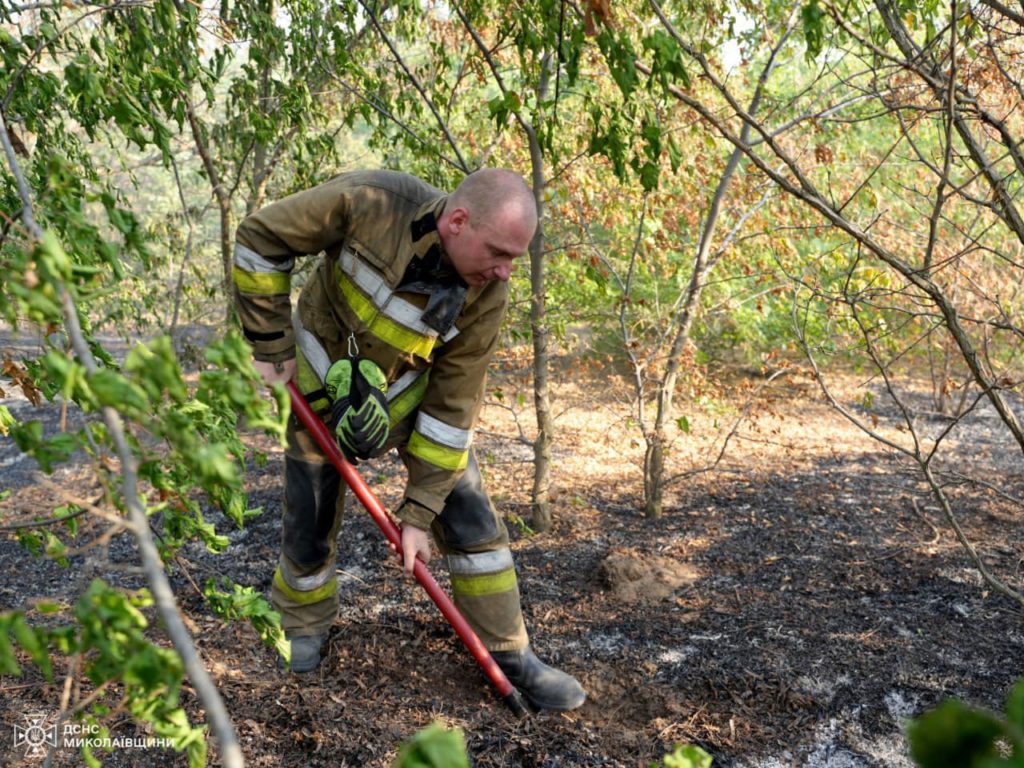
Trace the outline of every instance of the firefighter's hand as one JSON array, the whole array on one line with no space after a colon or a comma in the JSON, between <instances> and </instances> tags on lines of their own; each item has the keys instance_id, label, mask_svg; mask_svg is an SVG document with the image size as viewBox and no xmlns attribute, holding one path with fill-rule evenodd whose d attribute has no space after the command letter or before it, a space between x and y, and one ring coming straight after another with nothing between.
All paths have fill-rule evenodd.
<instances>
[{"instance_id":1,"label":"firefighter's hand","mask_svg":"<svg viewBox=\"0 0 1024 768\"><path fill-rule=\"evenodd\" d=\"M431 556L430 534L426 531L404 522L401 527L401 536L403 563L406 576L412 576L415 562L417 557L425 564L429 563Z\"/></svg>"},{"instance_id":2,"label":"firefighter's hand","mask_svg":"<svg viewBox=\"0 0 1024 768\"><path fill-rule=\"evenodd\" d=\"M284 361L274 362L270 362L254 360L253 365L254 369L260 374L265 382L269 386L276 383L287 384L295 375L297 367L295 357Z\"/></svg>"}]
</instances>

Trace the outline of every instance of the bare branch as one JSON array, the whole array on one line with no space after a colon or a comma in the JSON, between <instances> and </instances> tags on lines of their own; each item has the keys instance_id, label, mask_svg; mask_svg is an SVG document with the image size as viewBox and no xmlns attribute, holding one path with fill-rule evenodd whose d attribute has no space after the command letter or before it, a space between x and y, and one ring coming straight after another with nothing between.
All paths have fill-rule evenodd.
<instances>
[{"instance_id":1,"label":"bare branch","mask_svg":"<svg viewBox=\"0 0 1024 768\"><path fill-rule=\"evenodd\" d=\"M729 443L737 434L740 426L747 417L761 392L778 378L782 376L792 374L792 369L783 368L776 371L758 385L745 402L728 433L727 433L715 458L711 463L703 467L688 470L672 475L665 479L665 485L668 486L680 480L700 474L705 474L717 470L726 453Z\"/></svg>"},{"instance_id":2,"label":"bare branch","mask_svg":"<svg viewBox=\"0 0 1024 768\"><path fill-rule=\"evenodd\" d=\"M1000 14L1013 21L1019 26L1024 27L1024 14L1018 12L997 0L981 0L982 3Z\"/></svg>"},{"instance_id":3,"label":"bare branch","mask_svg":"<svg viewBox=\"0 0 1024 768\"><path fill-rule=\"evenodd\" d=\"M19 522L0 525L0 530L18 530L43 527L63 523L76 518L88 512L88 508L82 508L68 514L57 517L52 517L39 520Z\"/></svg>"},{"instance_id":4,"label":"bare branch","mask_svg":"<svg viewBox=\"0 0 1024 768\"><path fill-rule=\"evenodd\" d=\"M369 18L374 27L391 52L393 58L403 71L409 81L415 88L435 118L446 140L458 159L462 171L468 174L471 169L463 157L457 143L448 126L435 105L416 76L406 64L394 43L384 30L373 10L369 8L364 0L357 0Z\"/></svg>"},{"instance_id":5,"label":"bare branch","mask_svg":"<svg viewBox=\"0 0 1024 768\"><path fill-rule=\"evenodd\" d=\"M990 572L967 537L950 505L948 498L933 474L930 466L923 464L922 469L925 478L934 495L938 500L947 521L953 529L957 538L986 583L996 591L1024 607L1024 594L1007 586Z\"/></svg>"}]
</instances>

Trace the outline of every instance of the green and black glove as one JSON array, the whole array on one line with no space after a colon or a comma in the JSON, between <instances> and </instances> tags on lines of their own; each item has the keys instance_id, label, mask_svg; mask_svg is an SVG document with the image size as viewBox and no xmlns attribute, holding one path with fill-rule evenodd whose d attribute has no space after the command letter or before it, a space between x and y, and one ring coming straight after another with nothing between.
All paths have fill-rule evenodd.
<instances>
[{"instance_id":1,"label":"green and black glove","mask_svg":"<svg viewBox=\"0 0 1024 768\"><path fill-rule=\"evenodd\" d=\"M326 375L325 384L328 395L332 400L332 416L335 433L339 446L349 461L368 459L379 455L383 450L389 434L389 416L386 398L387 384L383 371L371 360L364 358L341 359L332 364Z\"/></svg>"}]
</instances>

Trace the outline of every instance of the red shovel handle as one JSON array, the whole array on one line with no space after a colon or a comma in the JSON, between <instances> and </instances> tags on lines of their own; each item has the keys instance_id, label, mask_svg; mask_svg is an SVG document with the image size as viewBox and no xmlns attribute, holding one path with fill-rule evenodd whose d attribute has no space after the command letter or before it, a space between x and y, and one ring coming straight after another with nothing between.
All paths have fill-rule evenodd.
<instances>
[{"instance_id":1,"label":"red shovel handle","mask_svg":"<svg viewBox=\"0 0 1024 768\"><path fill-rule=\"evenodd\" d=\"M294 382L290 381L287 385L293 410L389 541L401 562L402 552L400 531L360 474L345 458L335 440L319 417L313 412ZM448 596L437 583L424 563L416 559L414 566L414 575L467 648L513 712L521 718L528 713L520 692L513 686Z\"/></svg>"}]
</instances>

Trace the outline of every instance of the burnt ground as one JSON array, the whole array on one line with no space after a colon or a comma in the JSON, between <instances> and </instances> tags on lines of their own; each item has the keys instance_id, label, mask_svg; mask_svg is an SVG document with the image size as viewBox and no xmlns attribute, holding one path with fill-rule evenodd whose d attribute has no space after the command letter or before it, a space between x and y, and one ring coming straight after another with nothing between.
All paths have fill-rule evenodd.
<instances>
[{"instance_id":1,"label":"burnt ground","mask_svg":"<svg viewBox=\"0 0 1024 768\"><path fill-rule=\"evenodd\" d=\"M513 405L528 382L508 365L490 383L502 392L485 409L476 442L489 489L510 522L527 619L539 654L579 676L590 694L582 710L517 720L503 707L426 597L404 580L368 517L353 509L344 521L340 562L341 608L321 670L305 678L284 674L247 624L226 625L210 614L192 584L218 573L268 592L277 552L281 456L261 434L245 435L252 447L270 451L266 467L249 467L250 502L265 512L241 531L210 515L233 544L219 557L191 545L182 551L171 574L199 647L231 711L250 766L389 766L398 743L433 720L464 729L475 766L648 766L680 742L702 745L722 768L908 766L905 721L950 695L997 708L1021 671L1024 636L1021 607L985 586L913 470L826 406L810 380L793 375L759 392L715 469L673 483L661 520L643 518L640 438L604 376L561 376L554 393L560 433L555 456L555 529L536 535L525 529L531 476L528 410ZM122 533L72 556L70 569L29 557L6 531L0 541L0 608L29 610L39 598L73 599L84 579L97 574L124 586L141 586L132 542ZM1019 589L1024 525L1017 506L983 486L950 486L960 521L992 573ZM1021 454L983 409L952 434L943 465L1024 496ZM674 472L706 466L747 402L750 384L737 378L729 387L682 404L691 428L674 445ZM1 508L9 521L46 508L67 488L86 493L81 467L61 469L47 486L6 439L0 439L4 486L14 489ZM0 680L0 718L8 732L30 712L55 713L60 705L64 669L58 663L57 684L47 685L34 673ZM362 468L388 506L401 498L398 462L384 459ZM123 750L106 757L105 765L180 766L185 758L162 750ZM897 410L877 401L870 418L889 436L902 440ZM926 433L944 427L920 393L911 393ZM0 742L3 765L38 764L4 738ZM862 402L862 384L847 376L836 378L844 402ZM21 399L2 400L22 419L41 415ZM80 541L98 536L106 523L84 517ZM123 716L111 718L112 733L131 735L134 727ZM80 756L58 751L54 765L78 765ZM203 716L189 688L184 696L195 719ZM52 430L59 413L42 411Z\"/></svg>"}]
</instances>

